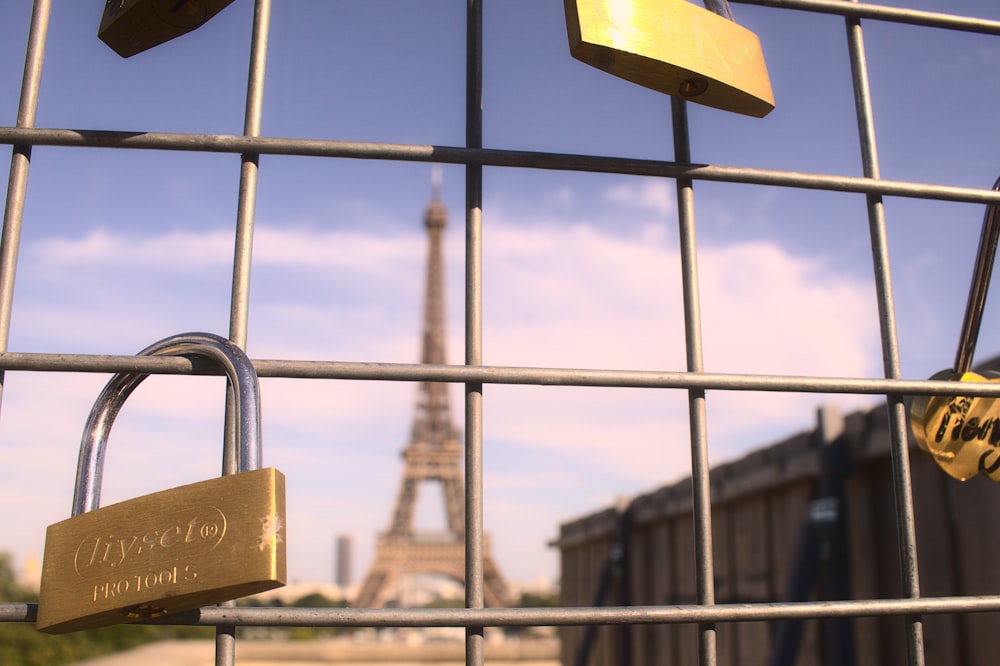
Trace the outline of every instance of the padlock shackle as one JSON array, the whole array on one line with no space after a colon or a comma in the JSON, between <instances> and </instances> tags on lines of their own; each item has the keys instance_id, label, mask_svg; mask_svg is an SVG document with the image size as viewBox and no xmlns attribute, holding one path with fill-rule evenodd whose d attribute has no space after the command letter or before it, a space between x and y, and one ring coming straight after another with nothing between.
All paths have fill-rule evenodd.
<instances>
[{"instance_id":1,"label":"padlock shackle","mask_svg":"<svg viewBox=\"0 0 1000 666\"><path fill-rule=\"evenodd\" d=\"M977 342L1000 236L1000 205L990 203L986 209L965 311L956 356L954 370L959 376L970 371ZM993 184L993 190L1000 191L1000 177Z\"/></svg>"},{"instance_id":2,"label":"padlock shackle","mask_svg":"<svg viewBox=\"0 0 1000 666\"><path fill-rule=\"evenodd\" d=\"M256 372L246 353L230 340L214 334L196 332L171 336L153 344L139 352L139 356L177 356L205 358L225 368L235 401L235 443L225 447L236 446L235 455L228 451L224 454L223 474L233 473L232 465L225 462L235 459L237 472L260 469L262 453L259 405L259 388ZM112 377L98 396L87 420L81 442L72 512L73 516L99 508L107 440L113 423L125 400L148 375L143 373L119 373Z\"/></svg>"}]
</instances>

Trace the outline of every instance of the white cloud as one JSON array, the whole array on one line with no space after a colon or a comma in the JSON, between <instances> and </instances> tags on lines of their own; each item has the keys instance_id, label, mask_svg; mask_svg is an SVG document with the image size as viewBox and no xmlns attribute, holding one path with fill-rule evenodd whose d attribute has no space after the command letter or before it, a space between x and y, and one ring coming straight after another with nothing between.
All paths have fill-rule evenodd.
<instances>
[{"instance_id":1,"label":"white cloud","mask_svg":"<svg viewBox=\"0 0 1000 666\"><path fill-rule=\"evenodd\" d=\"M859 283L838 273L836 267L825 265L819 261L790 256L773 243L750 243L703 250L700 262L700 275L706 344L706 369L713 371L764 372L774 374L862 375L873 371L877 340L877 314L873 285Z\"/></svg>"},{"instance_id":2,"label":"white cloud","mask_svg":"<svg viewBox=\"0 0 1000 666\"><path fill-rule=\"evenodd\" d=\"M341 230L319 230L302 227L289 229L264 226L255 235L255 261L265 264L302 268L307 266L327 271L333 269L348 269L364 273L395 276L401 268L418 268L417 262L424 258L424 237L416 232L408 235L380 236L359 231Z\"/></svg>"},{"instance_id":3,"label":"white cloud","mask_svg":"<svg viewBox=\"0 0 1000 666\"><path fill-rule=\"evenodd\" d=\"M646 210L665 216L671 214L676 208L676 202L674 182L660 179L644 179L636 178L627 183L620 184L607 189L604 195L606 200L611 203L626 208Z\"/></svg>"},{"instance_id":4,"label":"white cloud","mask_svg":"<svg viewBox=\"0 0 1000 666\"><path fill-rule=\"evenodd\" d=\"M511 224L491 216L484 259L486 364L675 370L685 368L679 257L662 227L651 224L624 237L581 224ZM686 394L682 391L514 386L487 386L485 392L487 531L517 577L538 575L533 563L554 559L543 543L522 544L523 534L555 536L559 523L621 494L645 491L689 473ZM354 533L360 576L376 531L383 529L400 480L399 452L405 444L416 391L414 384L264 379L265 460L286 472L289 488L290 559L294 578L329 577L333 534ZM377 236L358 231L259 228L250 334L251 354L257 357L416 361L425 246L421 235ZM28 296L15 310L15 339L43 339L58 351L77 350L79 327L110 340L101 350L130 354L149 343L153 329L159 338L210 321L223 333L226 323L211 290L227 295L228 270L205 269L208 283L177 295L163 274L197 271L231 249L227 234L209 230L136 238L101 231L76 239L54 237L26 247ZM773 244L702 246L700 259L706 366L710 371L864 375L878 368L871 289L816 261L791 256ZM76 447L86 414L104 376L12 373L5 394L0 441L9 453L0 498L9 504L30 496L40 508L12 516L9 529L21 555L40 551L44 525L68 512ZM117 498L191 481L199 475L217 473L222 409L220 378L173 377L152 379L127 404L112 436L107 496ZM809 425L824 396L710 393L710 447L716 460L771 441L753 437L784 436ZM461 358L461 233L455 230L448 236L449 334L453 363ZM124 256L138 257L143 265L125 281L91 267ZM122 293L95 318L92 301L56 296L59 284L76 293ZM668 208L660 183L652 182L633 193L635 201L661 213ZM30 298L33 279L45 274L49 299ZM460 388L453 387L452 412L459 423L463 411ZM608 196L625 197L621 187Z\"/></svg>"},{"instance_id":5,"label":"white cloud","mask_svg":"<svg viewBox=\"0 0 1000 666\"><path fill-rule=\"evenodd\" d=\"M203 232L185 231L171 231L165 234L152 236L132 235L115 235L103 228L98 228L80 238L50 237L41 240L29 247L29 255L35 260L66 268L82 266L99 267L110 262L116 265L122 264L169 267L179 265L193 266L226 263L231 265L231 257L233 249L233 235L230 231L208 230Z\"/></svg>"},{"instance_id":6,"label":"white cloud","mask_svg":"<svg viewBox=\"0 0 1000 666\"><path fill-rule=\"evenodd\" d=\"M647 231L636 241L585 227L502 227L492 229L486 257L485 357L487 364L680 371L686 368L678 249L663 241L665 235ZM771 243L700 247L699 266L706 371L804 375L867 376L879 372L873 289L817 261L792 256ZM651 487L689 472L687 405L684 392L520 387L490 387L487 408L497 410L488 422L493 436L555 451L609 478L609 487ZM715 460L729 458L749 447L774 442L755 438L762 435L779 437L812 425L817 405L835 403L848 410L872 403L867 397L713 392L709 399L710 449Z\"/></svg>"}]
</instances>

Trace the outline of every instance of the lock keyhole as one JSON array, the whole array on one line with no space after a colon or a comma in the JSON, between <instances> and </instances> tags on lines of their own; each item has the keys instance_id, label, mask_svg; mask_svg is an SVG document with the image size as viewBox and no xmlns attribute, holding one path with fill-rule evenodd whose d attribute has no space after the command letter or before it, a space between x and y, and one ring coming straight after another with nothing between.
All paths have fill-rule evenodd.
<instances>
[{"instance_id":1,"label":"lock keyhole","mask_svg":"<svg viewBox=\"0 0 1000 666\"><path fill-rule=\"evenodd\" d=\"M708 89L709 83L705 78L699 77L692 77L681 82L678 92L685 97L694 97L702 94Z\"/></svg>"}]
</instances>

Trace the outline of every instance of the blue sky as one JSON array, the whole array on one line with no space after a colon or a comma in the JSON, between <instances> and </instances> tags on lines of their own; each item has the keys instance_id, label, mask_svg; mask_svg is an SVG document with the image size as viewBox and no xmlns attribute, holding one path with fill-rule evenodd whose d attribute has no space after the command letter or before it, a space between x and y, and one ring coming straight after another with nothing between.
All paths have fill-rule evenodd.
<instances>
[{"instance_id":1,"label":"blue sky","mask_svg":"<svg viewBox=\"0 0 1000 666\"><path fill-rule=\"evenodd\" d=\"M11 351L133 353L161 337L190 329L227 333L238 156L37 147L33 152L10 344ZM681 370L684 364L674 182L647 178L486 167L484 175L484 359L487 364ZM248 349L252 358L417 361L425 245L421 218L430 194L431 168L425 164L265 156L261 159ZM707 371L878 377L881 367L864 196L698 181L695 188ZM274 2L262 129L265 135L458 146L464 143L464 3L451 0ZM686 403L683 392L486 386L485 520L501 570L515 582L557 576L557 552L546 546L561 522L688 475ZM262 381L265 460L288 476L290 575L297 580L330 580L335 535L354 535L356 578L365 574L376 532L388 526L416 392L414 385L266 379ZM96 39L101 0L55 0L36 125L42 127L242 134L252 2L238 0L203 28L125 61ZM492 0L485 5L484 146L671 160L669 99L592 69L569 57L560 1ZM865 21L883 178L989 188L1000 172L1000 140L994 113L1000 81L1000 42L995 37ZM735 18L761 38L778 106L763 120L690 105L692 156L695 162L856 176L862 175L842 18L735 4ZM25 507L9 518L5 547L23 560L41 552L45 526L68 515L80 429L105 376L10 373L0 421L0 502ZM885 199L903 368L907 378L924 378L951 364L983 212L982 205ZM104 503L216 474L222 415L221 378L161 377L148 379L123 411L111 439ZM712 392L709 397L709 455L718 463L812 426L818 405L833 402L848 410L871 404L869 397ZM442 195L451 215L447 239L449 360L462 362L463 168L444 166ZM0 125L14 125L30 2L19 0L0 9ZM889 4L1000 20L1000 8L985 0L900 0ZM1000 353L998 307L988 303L978 358ZM421 496L422 523L444 522L434 496ZM457 386L451 407L457 420L463 414ZM0 146L0 162L9 163L10 146Z\"/></svg>"}]
</instances>

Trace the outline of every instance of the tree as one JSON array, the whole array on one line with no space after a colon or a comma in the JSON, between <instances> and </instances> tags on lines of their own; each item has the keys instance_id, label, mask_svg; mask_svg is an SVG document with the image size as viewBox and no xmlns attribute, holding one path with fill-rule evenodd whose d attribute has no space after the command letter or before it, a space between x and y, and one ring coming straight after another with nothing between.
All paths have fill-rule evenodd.
<instances>
[{"instance_id":1,"label":"tree","mask_svg":"<svg viewBox=\"0 0 1000 666\"><path fill-rule=\"evenodd\" d=\"M57 666L135 647L150 642L167 638L208 638L213 635L211 627L170 627L135 625L121 625L95 630L78 632L57 636L53 636L39 632L30 624L2 623L0 627L0 664L7 666ZM10 553L0 552L0 601L37 602L37 595L18 584Z\"/></svg>"}]
</instances>

